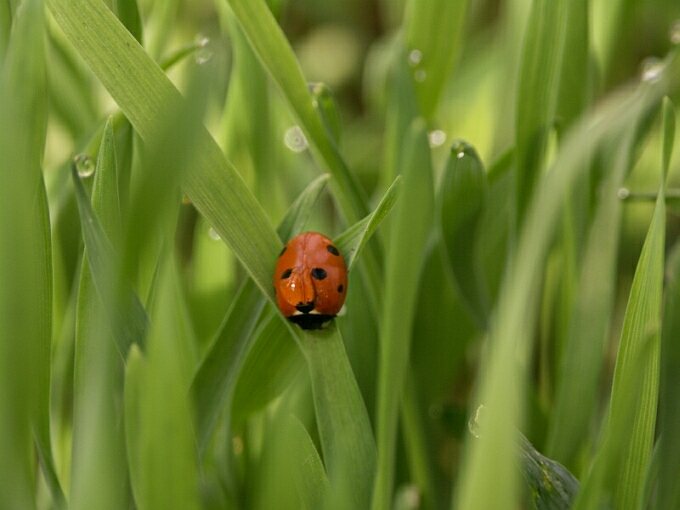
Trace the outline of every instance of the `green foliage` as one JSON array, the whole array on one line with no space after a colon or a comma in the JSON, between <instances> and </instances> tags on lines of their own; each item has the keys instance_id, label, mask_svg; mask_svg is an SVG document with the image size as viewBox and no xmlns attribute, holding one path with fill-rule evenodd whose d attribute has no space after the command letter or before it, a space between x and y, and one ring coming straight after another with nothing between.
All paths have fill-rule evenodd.
<instances>
[{"instance_id":1,"label":"green foliage","mask_svg":"<svg viewBox=\"0 0 680 510\"><path fill-rule=\"evenodd\" d=\"M674 102L680 93L679 8L674 0L471 2L460 0L296 1L0 0L0 508L156 508L319 509L680 508L677 480L680 475L678 254L675 204L678 182ZM350 275L344 309L320 330L302 330L279 313L271 275L283 242L306 230L324 232L343 255Z\"/></svg>"}]
</instances>

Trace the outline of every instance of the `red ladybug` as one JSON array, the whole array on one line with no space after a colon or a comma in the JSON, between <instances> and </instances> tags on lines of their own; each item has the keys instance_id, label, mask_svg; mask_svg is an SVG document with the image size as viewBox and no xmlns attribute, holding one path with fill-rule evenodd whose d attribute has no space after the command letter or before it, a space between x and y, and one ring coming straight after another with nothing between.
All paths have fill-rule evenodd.
<instances>
[{"instance_id":1,"label":"red ladybug","mask_svg":"<svg viewBox=\"0 0 680 510\"><path fill-rule=\"evenodd\" d=\"M291 239L283 249L278 258L273 278L278 306L284 316L304 329L318 329L335 317L344 304L348 285L346 265L342 256L329 238L316 232L304 232Z\"/></svg>"}]
</instances>

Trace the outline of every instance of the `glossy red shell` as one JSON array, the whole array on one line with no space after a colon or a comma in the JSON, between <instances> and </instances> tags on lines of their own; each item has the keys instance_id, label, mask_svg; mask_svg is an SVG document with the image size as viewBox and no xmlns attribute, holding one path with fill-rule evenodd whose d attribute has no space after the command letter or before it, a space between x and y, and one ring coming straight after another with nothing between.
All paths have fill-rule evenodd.
<instances>
[{"instance_id":1,"label":"glossy red shell","mask_svg":"<svg viewBox=\"0 0 680 510\"><path fill-rule=\"evenodd\" d=\"M302 319L302 315L316 315L327 321L336 315L344 304L348 286L347 271L344 259L330 239L320 233L312 232L304 232L291 239L286 245L278 258L273 277L273 281L278 305L283 315L306 327L295 318Z\"/></svg>"}]
</instances>

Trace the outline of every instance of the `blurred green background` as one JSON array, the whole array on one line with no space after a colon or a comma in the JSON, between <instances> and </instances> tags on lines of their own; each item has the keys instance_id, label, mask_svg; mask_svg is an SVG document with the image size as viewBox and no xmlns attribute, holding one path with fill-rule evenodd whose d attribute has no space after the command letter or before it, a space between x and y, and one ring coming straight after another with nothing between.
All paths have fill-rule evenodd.
<instances>
[{"instance_id":1,"label":"blurred green background","mask_svg":"<svg viewBox=\"0 0 680 510\"><path fill-rule=\"evenodd\" d=\"M680 4L674 0L357 0L183 1L117 0L0 0L1 113L1 253L0 508L680 508L675 457L680 445L674 390L679 388L676 281L680 160L671 157L679 92ZM273 255L288 238L302 230L324 231L354 258L346 307L328 331L304 334L284 322L272 304ZM630 454L613 452L618 440L633 444ZM650 255L640 256L646 239Z\"/></svg>"}]
</instances>

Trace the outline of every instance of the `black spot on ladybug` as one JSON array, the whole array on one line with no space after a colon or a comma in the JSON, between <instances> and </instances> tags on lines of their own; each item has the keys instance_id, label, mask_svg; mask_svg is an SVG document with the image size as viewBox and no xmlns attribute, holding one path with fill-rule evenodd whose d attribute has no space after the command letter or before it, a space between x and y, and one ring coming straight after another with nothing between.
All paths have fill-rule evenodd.
<instances>
[{"instance_id":1,"label":"black spot on ladybug","mask_svg":"<svg viewBox=\"0 0 680 510\"><path fill-rule=\"evenodd\" d=\"M292 269L290 268L288 269L286 269L281 275L281 279L286 279L290 277L292 273Z\"/></svg>"},{"instance_id":2,"label":"black spot on ladybug","mask_svg":"<svg viewBox=\"0 0 680 510\"><path fill-rule=\"evenodd\" d=\"M340 294L341 293L344 291L344 287L341 283L337 288L337 290Z\"/></svg>"},{"instance_id":3,"label":"black spot on ladybug","mask_svg":"<svg viewBox=\"0 0 680 510\"><path fill-rule=\"evenodd\" d=\"M314 309L314 303L315 302L311 301L306 303L301 302L296 305L296 309L301 312L306 314L310 312Z\"/></svg>"},{"instance_id":4,"label":"black spot on ladybug","mask_svg":"<svg viewBox=\"0 0 680 510\"><path fill-rule=\"evenodd\" d=\"M287 248L287 246L284 246L279 254L279 257L283 255Z\"/></svg>"},{"instance_id":5,"label":"black spot on ladybug","mask_svg":"<svg viewBox=\"0 0 680 510\"><path fill-rule=\"evenodd\" d=\"M339 252L336 247L332 245L328 245L327 247L327 251L336 256L339 256Z\"/></svg>"},{"instance_id":6,"label":"black spot on ladybug","mask_svg":"<svg viewBox=\"0 0 680 510\"><path fill-rule=\"evenodd\" d=\"M312 269L311 274L314 279L321 280L325 279L327 276L327 272L322 268L318 268L318 267Z\"/></svg>"}]
</instances>

